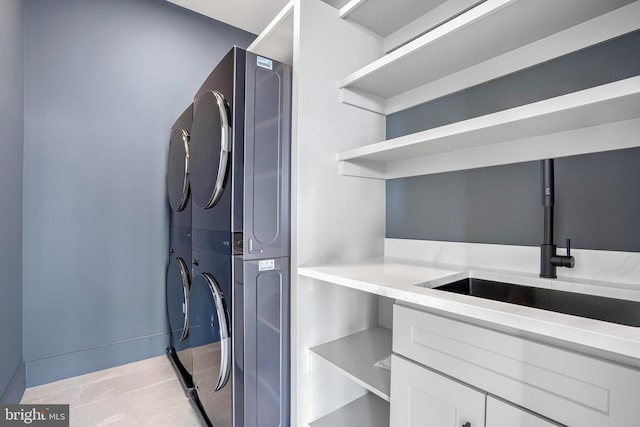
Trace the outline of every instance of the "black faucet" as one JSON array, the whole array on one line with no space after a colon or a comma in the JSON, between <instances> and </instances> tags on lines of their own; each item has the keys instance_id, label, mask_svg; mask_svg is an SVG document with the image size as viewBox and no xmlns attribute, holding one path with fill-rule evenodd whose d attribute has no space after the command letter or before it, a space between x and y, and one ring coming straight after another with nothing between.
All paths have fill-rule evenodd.
<instances>
[{"instance_id":1,"label":"black faucet","mask_svg":"<svg viewBox=\"0 0 640 427\"><path fill-rule=\"evenodd\" d=\"M575 264L574 257L570 255L570 239L566 239L566 256L560 256L555 253L557 248L554 242L554 232L553 228L554 224L554 163L553 159L546 159L541 161L542 193L542 204L544 208L544 240L541 246L540 271L540 277L545 278L557 278L556 271L556 267L562 267L573 268Z\"/></svg>"}]
</instances>

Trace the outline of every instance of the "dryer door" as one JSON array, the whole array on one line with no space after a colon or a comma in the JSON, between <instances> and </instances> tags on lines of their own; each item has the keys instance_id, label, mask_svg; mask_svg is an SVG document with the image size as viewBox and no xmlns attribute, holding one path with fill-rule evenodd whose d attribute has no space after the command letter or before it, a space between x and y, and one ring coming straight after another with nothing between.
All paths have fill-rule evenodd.
<instances>
[{"instance_id":1,"label":"dryer door","mask_svg":"<svg viewBox=\"0 0 640 427\"><path fill-rule=\"evenodd\" d=\"M189 337L193 359L193 380L198 398L209 420L216 426L232 427L232 387L230 382L231 358L231 334L229 316L225 299L215 278L210 273L202 273L194 278L190 295L190 328Z\"/></svg>"},{"instance_id":2,"label":"dryer door","mask_svg":"<svg viewBox=\"0 0 640 427\"><path fill-rule=\"evenodd\" d=\"M179 347L178 344L186 339L188 335L188 315L190 283L189 270L185 261L180 257L172 258L168 267L166 290L168 319L171 331L171 344L175 347Z\"/></svg>"},{"instance_id":3,"label":"dryer door","mask_svg":"<svg viewBox=\"0 0 640 427\"><path fill-rule=\"evenodd\" d=\"M189 147L189 132L183 129L174 129L171 134L170 140L167 176L167 192L171 208L176 212L184 210L188 203L190 189L189 176L189 160L190 156Z\"/></svg>"},{"instance_id":4,"label":"dryer door","mask_svg":"<svg viewBox=\"0 0 640 427\"><path fill-rule=\"evenodd\" d=\"M230 376L231 360L231 332L228 312L226 302L218 284L213 276L208 273L202 273L194 279L190 296L190 340L194 357L194 379L198 388L203 392L208 393L222 389L226 384Z\"/></svg>"},{"instance_id":5,"label":"dryer door","mask_svg":"<svg viewBox=\"0 0 640 427\"><path fill-rule=\"evenodd\" d=\"M229 104L220 92L211 90L202 94L196 101L191 135L192 169L192 191L195 203L199 206L206 209L213 207L217 202L222 194L230 160L231 142L231 124Z\"/></svg>"}]
</instances>

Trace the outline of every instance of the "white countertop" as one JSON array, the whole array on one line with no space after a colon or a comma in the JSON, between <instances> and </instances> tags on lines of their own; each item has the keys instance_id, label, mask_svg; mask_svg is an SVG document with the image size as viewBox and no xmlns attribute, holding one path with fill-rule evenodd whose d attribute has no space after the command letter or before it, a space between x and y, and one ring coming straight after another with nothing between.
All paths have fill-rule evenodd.
<instances>
[{"instance_id":1,"label":"white countertop","mask_svg":"<svg viewBox=\"0 0 640 427\"><path fill-rule=\"evenodd\" d=\"M467 266L442 264L385 257L364 260L359 262L336 265L322 265L297 268L299 275L387 297L449 314L467 321L539 339L613 360L640 367L640 328L622 325L523 306L431 289L433 287L468 277L475 277L490 280L612 297L612 289L616 297L640 301L640 291L615 284L608 286L590 281L542 279L532 274L480 269Z\"/></svg>"}]
</instances>

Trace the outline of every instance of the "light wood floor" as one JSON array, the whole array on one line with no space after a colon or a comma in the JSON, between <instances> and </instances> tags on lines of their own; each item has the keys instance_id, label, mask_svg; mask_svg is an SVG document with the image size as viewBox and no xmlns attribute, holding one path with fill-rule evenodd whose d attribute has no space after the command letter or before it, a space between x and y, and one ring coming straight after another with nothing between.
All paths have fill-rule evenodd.
<instances>
[{"instance_id":1,"label":"light wood floor","mask_svg":"<svg viewBox=\"0 0 640 427\"><path fill-rule=\"evenodd\" d=\"M21 403L42 404L70 404L70 427L91 427L95 426L126 427L134 426L175 427L201 427L205 426L185 394L167 357L162 356L26 389Z\"/></svg>"}]
</instances>

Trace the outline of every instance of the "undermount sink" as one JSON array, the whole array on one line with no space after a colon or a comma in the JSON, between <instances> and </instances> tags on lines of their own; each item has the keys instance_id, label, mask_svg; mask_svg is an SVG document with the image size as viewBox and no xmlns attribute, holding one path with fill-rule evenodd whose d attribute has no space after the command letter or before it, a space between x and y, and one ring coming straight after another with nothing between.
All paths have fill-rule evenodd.
<instances>
[{"instance_id":1,"label":"undermount sink","mask_svg":"<svg viewBox=\"0 0 640 427\"><path fill-rule=\"evenodd\" d=\"M577 316L636 327L640 326L640 302L630 301L591 295L499 282L475 278L467 278L433 288L434 289L520 305Z\"/></svg>"}]
</instances>

